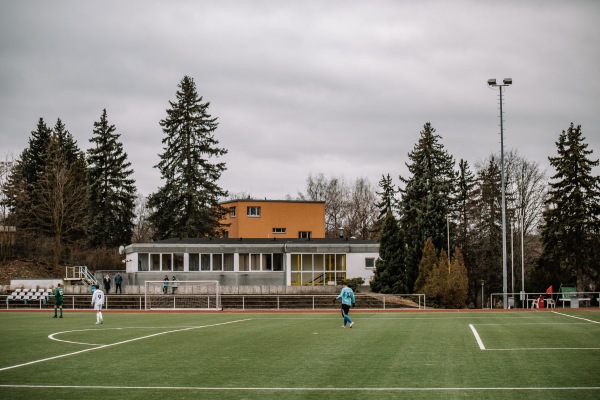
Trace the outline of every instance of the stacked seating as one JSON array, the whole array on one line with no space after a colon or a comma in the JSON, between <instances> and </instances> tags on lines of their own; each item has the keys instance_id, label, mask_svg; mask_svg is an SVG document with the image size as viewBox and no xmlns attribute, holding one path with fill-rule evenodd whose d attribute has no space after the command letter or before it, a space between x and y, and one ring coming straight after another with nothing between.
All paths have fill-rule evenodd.
<instances>
[{"instance_id":1,"label":"stacked seating","mask_svg":"<svg viewBox=\"0 0 600 400\"><path fill-rule=\"evenodd\" d=\"M7 303L10 301L23 301L26 305L30 301L42 301L43 305L47 303L48 298L52 293L52 289L24 289L20 288L12 292L6 299Z\"/></svg>"}]
</instances>

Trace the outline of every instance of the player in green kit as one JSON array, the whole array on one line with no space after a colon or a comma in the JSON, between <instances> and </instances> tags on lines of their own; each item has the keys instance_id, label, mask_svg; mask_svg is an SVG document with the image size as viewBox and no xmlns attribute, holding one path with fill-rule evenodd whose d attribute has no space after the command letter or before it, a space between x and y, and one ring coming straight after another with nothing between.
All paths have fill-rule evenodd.
<instances>
[{"instance_id":1,"label":"player in green kit","mask_svg":"<svg viewBox=\"0 0 600 400\"><path fill-rule=\"evenodd\" d=\"M63 300L64 290L61 285L59 282L54 294L55 298L54 309L54 314L53 318L57 318L57 307L60 308L60 318L63 318Z\"/></svg>"}]
</instances>

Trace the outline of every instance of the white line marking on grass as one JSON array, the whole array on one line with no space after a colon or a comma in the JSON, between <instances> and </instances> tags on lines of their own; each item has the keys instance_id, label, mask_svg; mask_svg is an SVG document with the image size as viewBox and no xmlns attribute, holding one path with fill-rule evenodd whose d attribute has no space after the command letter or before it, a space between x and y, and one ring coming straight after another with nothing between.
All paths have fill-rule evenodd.
<instances>
[{"instance_id":1,"label":"white line marking on grass","mask_svg":"<svg viewBox=\"0 0 600 400\"><path fill-rule=\"evenodd\" d=\"M6 385L0 385L0 388L51 389L100 389L123 390L161 390L180 391L184 390L191 391L285 391L289 392L293 391L340 392L383 392L388 391L399 392L406 391L410 392L447 391L553 391L599 391L600 387L449 387L445 388L441 387L390 387L386 388L380 387L349 387L337 388L329 387L325 388L297 387L205 387L194 387L176 386L172 387L164 386L86 386L64 385Z\"/></svg>"},{"instance_id":2,"label":"white line marking on grass","mask_svg":"<svg viewBox=\"0 0 600 400\"><path fill-rule=\"evenodd\" d=\"M183 328L169 331L161 332L127 340L98 346L99 347L90 348L74 352L29 362L8 367L0 368L0 372L25 366L43 362L71 356L87 352L101 349L145 339L171 333L180 332L188 330L199 329L218 326L247 321L252 319L243 319L241 320L237 320L207 325Z\"/></svg>"},{"instance_id":3,"label":"white line marking on grass","mask_svg":"<svg viewBox=\"0 0 600 400\"><path fill-rule=\"evenodd\" d=\"M469 328L470 327L481 350L486 350L486 349L477 331L473 325L471 324L469 324Z\"/></svg>"},{"instance_id":4,"label":"white line marking on grass","mask_svg":"<svg viewBox=\"0 0 600 400\"><path fill-rule=\"evenodd\" d=\"M568 317L582 320L587 322L596 324L600 324L600 322L584 318L566 314L554 311L553 312L553 313L564 316Z\"/></svg>"}]
</instances>

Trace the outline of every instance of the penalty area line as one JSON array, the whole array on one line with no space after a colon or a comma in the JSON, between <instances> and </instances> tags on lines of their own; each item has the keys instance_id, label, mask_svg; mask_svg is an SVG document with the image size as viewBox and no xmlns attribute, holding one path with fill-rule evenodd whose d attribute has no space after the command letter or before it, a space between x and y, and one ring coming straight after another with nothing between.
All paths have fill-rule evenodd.
<instances>
[{"instance_id":1,"label":"penalty area line","mask_svg":"<svg viewBox=\"0 0 600 400\"><path fill-rule=\"evenodd\" d=\"M189 330L206 328L230 324L240 322L244 322L252 319L243 319L241 320L237 320L207 325L193 327L189 327L168 331L161 332L131 339L113 343L103 345L74 352L59 355L42 359L2 368L0 368L0 372L21 367L58 359L80 354L87 352L106 348L128 343L140 340L154 337L166 334L180 332Z\"/></svg>"},{"instance_id":2,"label":"penalty area line","mask_svg":"<svg viewBox=\"0 0 600 400\"><path fill-rule=\"evenodd\" d=\"M486 349L477 331L473 325L471 324L469 324L469 326L472 331L479 346L480 350L486 350Z\"/></svg>"},{"instance_id":3,"label":"penalty area line","mask_svg":"<svg viewBox=\"0 0 600 400\"><path fill-rule=\"evenodd\" d=\"M430 392L437 391L441 392L448 391L454 392L461 391L600 391L600 387L493 387L421 387L362 387L345 387L341 388L329 387L325 388L309 387L218 387L152 386L106 386L92 385L86 386L64 385L19 385L1 384L0 388L29 389L83 389L88 390L92 389L129 390L158 390L181 391L185 390L190 391L278 391L289 392L293 391L320 392L383 392L387 391L394 392Z\"/></svg>"}]
</instances>

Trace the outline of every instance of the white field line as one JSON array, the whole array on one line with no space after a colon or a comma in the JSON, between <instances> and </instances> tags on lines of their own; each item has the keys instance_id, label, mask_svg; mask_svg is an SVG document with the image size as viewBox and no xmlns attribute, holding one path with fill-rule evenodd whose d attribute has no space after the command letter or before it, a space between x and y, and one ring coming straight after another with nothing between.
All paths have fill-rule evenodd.
<instances>
[{"instance_id":1,"label":"white field line","mask_svg":"<svg viewBox=\"0 0 600 400\"><path fill-rule=\"evenodd\" d=\"M386 387L368 387L364 388L358 387L353 388L351 387L336 388L330 387L325 388L313 387L195 387L175 386L171 387L167 386L86 386L64 385L0 385L0 388L47 389L82 389L86 390L91 389L118 390L146 390L193 391L278 391L291 392L295 391L332 392L383 392L387 391L394 392L432 392L437 391L442 392L449 391L453 392L466 391L578 391L600 391L600 386L584 387L472 387Z\"/></svg>"},{"instance_id":2,"label":"white field line","mask_svg":"<svg viewBox=\"0 0 600 400\"><path fill-rule=\"evenodd\" d=\"M469 324L469 328L470 327L481 350L486 350L486 349L477 331L473 325L471 324Z\"/></svg>"},{"instance_id":3,"label":"white field line","mask_svg":"<svg viewBox=\"0 0 600 400\"><path fill-rule=\"evenodd\" d=\"M468 324L472 331L481 350L492 351L573 351L577 350L590 351L590 350L595 351L600 350L600 348L595 347L587 348L573 348L569 347L553 348L510 348L486 349L477 331L473 325ZM560 315L585 321L585 323L589 323L600 324L600 322L584 318L553 311L553 313ZM512 325L565 325L566 323L517 323ZM484 325L488 326L493 325L504 325L502 324L489 323L491 324L482 323L476 325ZM585 324L582 322L575 323L568 323L569 326L575 324L580 325Z\"/></svg>"},{"instance_id":4,"label":"white field line","mask_svg":"<svg viewBox=\"0 0 600 400\"><path fill-rule=\"evenodd\" d=\"M0 372L25 366L44 362L80 354L87 352L124 344L136 341L166 334L185 331L189 330L206 328L246 321L251 319L244 319L242 320L238 320L201 326L183 328L169 331L161 332L136 338L131 339L99 346L78 351L33 361L8 367L0 368Z\"/></svg>"},{"instance_id":5,"label":"white field line","mask_svg":"<svg viewBox=\"0 0 600 400\"><path fill-rule=\"evenodd\" d=\"M554 311L552 312L555 313L555 314L572 318L577 319L579 319L587 322L596 324L600 324L600 322L584 318L566 314Z\"/></svg>"}]
</instances>

